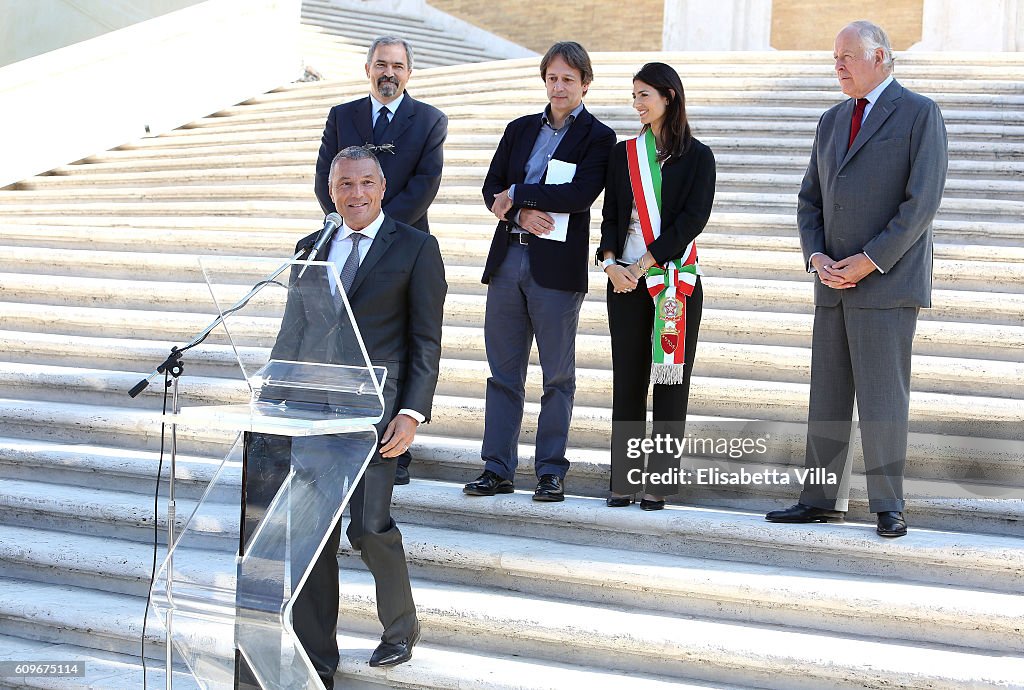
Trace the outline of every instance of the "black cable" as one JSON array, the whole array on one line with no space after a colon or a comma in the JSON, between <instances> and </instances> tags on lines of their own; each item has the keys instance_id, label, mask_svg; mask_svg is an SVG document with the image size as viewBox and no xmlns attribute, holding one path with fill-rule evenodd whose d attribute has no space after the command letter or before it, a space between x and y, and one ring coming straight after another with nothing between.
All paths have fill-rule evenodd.
<instances>
[{"instance_id":1,"label":"black cable","mask_svg":"<svg viewBox=\"0 0 1024 690\"><path fill-rule=\"evenodd\" d=\"M198 340L182 348L172 348L173 352L180 356L184 352L204 342L212 331L211 331ZM220 318L223 319L229 315L245 307L248 303L255 295L255 293L243 302L223 312ZM287 286L275 280L263 280L255 284L251 290L254 290L265 285L276 285L288 290Z\"/></svg>"},{"instance_id":2,"label":"black cable","mask_svg":"<svg viewBox=\"0 0 1024 690\"><path fill-rule=\"evenodd\" d=\"M160 485L165 449L166 421L161 421L160 451L157 476L153 502L153 552L150 578L143 621L141 641L141 658L143 670L143 690L147 688L147 672L145 652L147 625L152 590L155 580L157 565L158 543L159 534L158 525L158 516ZM165 377L165 387L163 397L162 420L166 420L168 397L168 392L172 384L171 377L171 368L169 367L164 371ZM169 675L172 669L168 668L164 671ZM168 573L168 578L173 574ZM169 543L168 548L172 547Z\"/></svg>"}]
</instances>

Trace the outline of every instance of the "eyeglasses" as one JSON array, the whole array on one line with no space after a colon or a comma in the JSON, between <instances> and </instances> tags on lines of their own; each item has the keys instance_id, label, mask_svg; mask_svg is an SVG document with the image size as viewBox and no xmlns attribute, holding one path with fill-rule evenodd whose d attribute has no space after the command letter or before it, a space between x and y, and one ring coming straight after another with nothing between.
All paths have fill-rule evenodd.
<instances>
[{"instance_id":1,"label":"eyeglasses","mask_svg":"<svg viewBox=\"0 0 1024 690\"><path fill-rule=\"evenodd\" d=\"M371 143L367 143L362 147L365 149L372 152L377 153L385 152L394 155L395 153L395 145L392 143L380 145L375 145Z\"/></svg>"}]
</instances>

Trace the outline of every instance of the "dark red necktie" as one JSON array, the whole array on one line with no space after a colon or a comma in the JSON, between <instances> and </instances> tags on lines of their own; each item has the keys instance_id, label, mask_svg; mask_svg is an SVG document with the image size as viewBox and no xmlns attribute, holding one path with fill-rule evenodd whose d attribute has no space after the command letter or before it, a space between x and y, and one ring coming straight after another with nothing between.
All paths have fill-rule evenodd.
<instances>
[{"instance_id":1,"label":"dark red necktie","mask_svg":"<svg viewBox=\"0 0 1024 690\"><path fill-rule=\"evenodd\" d=\"M868 103L867 98L857 98L855 109L852 117L848 149L851 147L857 135L860 130L864 111Z\"/></svg>"}]
</instances>

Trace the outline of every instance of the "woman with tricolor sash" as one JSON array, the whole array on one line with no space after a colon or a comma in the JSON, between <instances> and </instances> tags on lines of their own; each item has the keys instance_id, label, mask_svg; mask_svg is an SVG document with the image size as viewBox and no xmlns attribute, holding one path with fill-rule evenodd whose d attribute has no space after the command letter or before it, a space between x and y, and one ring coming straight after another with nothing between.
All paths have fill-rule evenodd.
<instances>
[{"instance_id":1,"label":"woman with tricolor sash","mask_svg":"<svg viewBox=\"0 0 1024 690\"><path fill-rule=\"evenodd\" d=\"M692 136L686 115L683 85L675 69L663 63L647 63L633 78L633 104L643 126L638 137L616 144L609 163L597 260L608 276L607 301L613 368L613 394L610 507L625 507L634 502L636 493L643 491L640 507L648 511L664 508L665 497L679 492L679 459L666 437L683 440L690 381L702 311L702 289L695 241L710 217L715 185L715 157L709 148ZM648 390L653 382L653 436L648 440L646 429Z\"/></svg>"}]
</instances>

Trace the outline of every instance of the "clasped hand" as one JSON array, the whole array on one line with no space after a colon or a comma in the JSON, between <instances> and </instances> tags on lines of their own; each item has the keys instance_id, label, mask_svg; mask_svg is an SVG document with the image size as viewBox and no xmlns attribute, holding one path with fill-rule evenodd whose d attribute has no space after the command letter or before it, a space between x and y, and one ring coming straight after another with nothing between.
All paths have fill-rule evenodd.
<instances>
[{"instance_id":1,"label":"clasped hand","mask_svg":"<svg viewBox=\"0 0 1024 690\"><path fill-rule=\"evenodd\" d=\"M822 253L814 256L811 261L812 265L816 270L819 278L823 285L835 289L847 289L856 287L857 283L876 269L872 261L863 253L856 254L841 260L837 261Z\"/></svg>"},{"instance_id":2,"label":"clasped hand","mask_svg":"<svg viewBox=\"0 0 1024 690\"><path fill-rule=\"evenodd\" d=\"M613 291L617 293L623 293L630 292L636 288L638 284L638 277L633 274L629 267L622 266L617 263L606 268L605 272L612 284Z\"/></svg>"}]
</instances>

